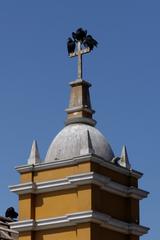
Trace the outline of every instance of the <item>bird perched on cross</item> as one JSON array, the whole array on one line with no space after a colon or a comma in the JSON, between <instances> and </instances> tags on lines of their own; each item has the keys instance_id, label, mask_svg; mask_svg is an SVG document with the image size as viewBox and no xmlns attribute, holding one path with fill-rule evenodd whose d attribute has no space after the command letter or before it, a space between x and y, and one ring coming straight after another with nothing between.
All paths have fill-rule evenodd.
<instances>
[{"instance_id":1,"label":"bird perched on cross","mask_svg":"<svg viewBox=\"0 0 160 240\"><path fill-rule=\"evenodd\" d=\"M73 57L77 56L78 58L78 79L82 79L82 55L90 52L95 48L93 47L97 47L98 43L91 35L87 35L87 30L83 30L82 28L78 28L75 32L72 32L72 37L69 37L68 40L67 45L68 53L69 57Z\"/></svg>"},{"instance_id":2,"label":"bird perched on cross","mask_svg":"<svg viewBox=\"0 0 160 240\"><path fill-rule=\"evenodd\" d=\"M87 30L83 30L83 28L79 28L74 32L72 32L72 39L70 36L68 39L67 45L68 53L69 55L73 53L74 53L76 47L76 43L79 42L86 48L90 48L88 49L93 50L94 47L97 47L98 43L91 35L87 35Z\"/></svg>"}]
</instances>

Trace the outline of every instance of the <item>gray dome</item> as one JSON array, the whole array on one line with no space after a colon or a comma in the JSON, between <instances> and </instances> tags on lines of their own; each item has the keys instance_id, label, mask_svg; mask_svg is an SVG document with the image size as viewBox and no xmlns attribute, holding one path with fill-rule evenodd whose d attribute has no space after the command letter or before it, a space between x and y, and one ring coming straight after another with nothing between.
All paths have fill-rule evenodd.
<instances>
[{"instance_id":1,"label":"gray dome","mask_svg":"<svg viewBox=\"0 0 160 240\"><path fill-rule=\"evenodd\" d=\"M48 150L45 160L45 162L52 162L57 160L68 159L72 159L72 158L80 156L85 155L92 152L101 157L107 161L113 160L114 154L109 144L99 130L98 130L94 127L84 124L70 124L62 129L58 134L53 140Z\"/></svg>"}]
</instances>

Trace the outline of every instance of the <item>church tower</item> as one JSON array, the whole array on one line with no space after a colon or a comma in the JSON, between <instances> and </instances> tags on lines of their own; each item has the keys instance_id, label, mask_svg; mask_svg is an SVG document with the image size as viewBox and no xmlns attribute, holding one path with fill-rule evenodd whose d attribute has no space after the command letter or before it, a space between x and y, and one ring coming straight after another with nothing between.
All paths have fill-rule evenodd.
<instances>
[{"instance_id":1,"label":"church tower","mask_svg":"<svg viewBox=\"0 0 160 240\"><path fill-rule=\"evenodd\" d=\"M95 240L99 239L104 240L108 239L113 240L138 240L142 235L147 233L149 229L140 225L139 206L139 201L146 197L148 193L138 187L138 180L142 177L142 173L132 169L128 159L126 147L124 145L120 157L115 156L109 143L99 130L95 127L96 122L93 118L94 110L92 109L89 91L91 84L82 78L82 55L90 52L97 43L95 39L91 39L83 29L78 29L73 35L73 41L70 37L68 44L69 57L78 57L78 79L70 83L71 89L69 104L68 108L66 109L67 117L64 127L53 140L48 150L44 161L40 160L37 143L33 142L27 165L17 166L16 169L20 175L20 183L16 185L10 186L10 190L19 195L19 220L11 224L11 228L19 232L19 240Z\"/></svg>"}]
</instances>

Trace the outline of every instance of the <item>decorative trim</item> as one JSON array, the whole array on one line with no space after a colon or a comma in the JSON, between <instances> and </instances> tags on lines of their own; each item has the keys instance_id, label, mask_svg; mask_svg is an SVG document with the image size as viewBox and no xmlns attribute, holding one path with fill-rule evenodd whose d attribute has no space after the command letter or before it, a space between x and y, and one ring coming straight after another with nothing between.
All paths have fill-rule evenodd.
<instances>
[{"instance_id":1,"label":"decorative trim","mask_svg":"<svg viewBox=\"0 0 160 240\"><path fill-rule=\"evenodd\" d=\"M33 193L37 194L45 192L58 191L58 190L75 188L75 187L86 184L95 184L99 186L102 189L109 192L125 197L132 197L132 198L140 200L148 196L148 192L145 191L134 187L133 186L129 187L126 186L115 182L113 181L109 178L99 174L92 172L88 172L90 173L86 173L74 175L62 179L43 182L37 183L32 183L32 182L14 185L9 187L11 191L20 194Z\"/></svg>"},{"instance_id":2,"label":"decorative trim","mask_svg":"<svg viewBox=\"0 0 160 240\"><path fill-rule=\"evenodd\" d=\"M83 111L87 112L91 114L95 113L96 112L92 109L85 107L82 105L74 107L70 107L64 110L68 113L72 113L76 111L76 112Z\"/></svg>"},{"instance_id":3,"label":"decorative trim","mask_svg":"<svg viewBox=\"0 0 160 240\"><path fill-rule=\"evenodd\" d=\"M92 86L91 83L85 80L81 79L76 79L78 80L75 80L69 83L70 86L83 85L87 85L85 86L91 87Z\"/></svg>"},{"instance_id":4,"label":"decorative trim","mask_svg":"<svg viewBox=\"0 0 160 240\"><path fill-rule=\"evenodd\" d=\"M92 215L93 215L92 211L87 211L85 212L79 212L73 213L58 217L46 219L37 220L36 223L37 228L41 230L44 229L46 229L46 224L48 227L49 228L55 228L62 227L63 223L66 226L72 226L81 223L85 223L91 221Z\"/></svg>"},{"instance_id":5,"label":"decorative trim","mask_svg":"<svg viewBox=\"0 0 160 240\"><path fill-rule=\"evenodd\" d=\"M111 162L107 161L106 161L95 154L91 154L93 155L92 161L99 164L104 167L108 168L116 172L118 172L125 175L130 176L132 176L136 178L137 179L141 178L143 175L144 174L140 172L133 169L128 169L124 167L118 165L118 166Z\"/></svg>"},{"instance_id":6,"label":"decorative trim","mask_svg":"<svg viewBox=\"0 0 160 240\"><path fill-rule=\"evenodd\" d=\"M11 228L16 230L20 232L33 230L35 231L39 230L59 228L63 227L72 226L82 223L91 222L99 224L102 227L113 230L113 231L120 232L124 234L131 234L135 235L140 236L147 233L149 230L149 228L139 225L118 220L106 214L103 214L99 212L91 211L88 211L84 212L78 212L58 217L50 218L46 219L42 219L35 221L33 219L10 223Z\"/></svg>"},{"instance_id":7,"label":"decorative trim","mask_svg":"<svg viewBox=\"0 0 160 240\"><path fill-rule=\"evenodd\" d=\"M22 173L34 171L44 170L61 167L68 166L77 165L77 164L89 161L95 162L99 164L116 172L118 172L128 176L132 176L138 179L142 177L143 175L142 173L132 169L130 170L127 169L123 167L115 165L114 163L107 161L100 157L95 154L91 153L93 154L89 154L73 158L74 159L69 159L57 160L52 162L46 163L45 162L33 165L27 165L17 166L16 169L19 173Z\"/></svg>"},{"instance_id":8,"label":"decorative trim","mask_svg":"<svg viewBox=\"0 0 160 240\"><path fill-rule=\"evenodd\" d=\"M9 186L9 187L11 191L19 194L23 193L27 194L25 193L31 193L35 192L36 186L37 185L32 182L28 182L28 183L17 184L12 186Z\"/></svg>"},{"instance_id":9,"label":"decorative trim","mask_svg":"<svg viewBox=\"0 0 160 240\"><path fill-rule=\"evenodd\" d=\"M70 124L77 123L82 123L87 124L93 126L97 125L96 124L96 121L94 119L87 117L89 118L85 117L74 117L76 118L71 118L66 120L65 123L66 126ZM68 112L68 109L66 109L66 112ZM83 111L86 111L84 108ZM91 112L94 113L94 110Z\"/></svg>"},{"instance_id":10,"label":"decorative trim","mask_svg":"<svg viewBox=\"0 0 160 240\"><path fill-rule=\"evenodd\" d=\"M34 230L35 226L35 221L32 219L28 219L30 220L25 220L14 222L9 223L11 229L15 230L19 232L25 231L29 231Z\"/></svg>"}]
</instances>

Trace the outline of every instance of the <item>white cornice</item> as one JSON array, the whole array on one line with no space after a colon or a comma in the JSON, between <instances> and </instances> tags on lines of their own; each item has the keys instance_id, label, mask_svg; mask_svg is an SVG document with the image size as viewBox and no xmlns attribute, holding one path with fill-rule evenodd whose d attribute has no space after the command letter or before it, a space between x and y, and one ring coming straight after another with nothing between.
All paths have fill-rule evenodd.
<instances>
[{"instance_id":1,"label":"white cornice","mask_svg":"<svg viewBox=\"0 0 160 240\"><path fill-rule=\"evenodd\" d=\"M38 231L38 230L42 230L58 228L77 225L77 224L89 222L93 222L98 224L105 228L110 229L114 231L120 232L124 234L131 234L135 235L140 236L147 233L149 229L149 228L135 224L131 223L129 223L115 219L110 216L106 214L103 214L99 212L89 211L85 211L87 212L78 212L58 217L50 218L46 219L42 219L35 221L31 219L32 220L26 220L17 222L13 222L10 224L11 228L20 232L31 230Z\"/></svg>"},{"instance_id":2,"label":"white cornice","mask_svg":"<svg viewBox=\"0 0 160 240\"><path fill-rule=\"evenodd\" d=\"M104 167L108 168L116 172L118 172L125 175L130 176L132 176L136 178L137 179L141 178L143 175L144 174L140 172L133 169L130 169L130 170L124 167L117 165L114 164L116 163L106 161L103 159L99 157L94 154L92 158L92 161L97 163Z\"/></svg>"},{"instance_id":3,"label":"white cornice","mask_svg":"<svg viewBox=\"0 0 160 240\"><path fill-rule=\"evenodd\" d=\"M125 197L131 197L140 200L148 196L148 192L145 191L134 187L133 186L129 187L126 186L115 182L113 181L109 178L99 174L93 172L89 172L87 173L79 174L70 176L62 179L43 182L36 183L32 183L32 182L14 185L9 187L10 191L14 192L18 194L34 193L36 194L46 192L56 191L64 189L69 189L74 188L81 185L87 184L91 184L93 183L97 185L102 189L109 192Z\"/></svg>"},{"instance_id":4,"label":"white cornice","mask_svg":"<svg viewBox=\"0 0 160 240\"><path fill-rule=\"evenodd\" d=\"M63 167L67 166L76 165L80 163L90 161L95 162L105 167L113 170L113 171L121 173L128 176L132 176L138 179L142 177L143 174L135 170L129 170L126 168L119 166L118 166L111 162L107 161L100 157L95 154L92 153L92 154L83 155L83 156L76 157L72 159L57 160L52 162L47 163L43 162L38 164L32 165L27 165L17 166L16 169L19 173L21 173L35 171L51 169L59 167Z\"/></svg>"},{"instance_id":5,"label":"white cornice","mask_svg":"<svg viewBox=\"0 0 160 240\"><path fill-rule=\"evenodd\" d=\"M22 193L26 193L24 194L29 193L33 193L35 191L36 187L36 185L32 182L26 182L28 183L17 184L9 187L12 192L15 192L19 194Z\"/></svg>"},{"instance_id":6,"label":"white cornice","mask_svg":"<svg viewBox=\"0 0 160 240\"><path fill-rule=\"evenodd\" d=\"M29 219L29 220L18 221L9 223L11 229L15 230L19 232L26 231L34 230L35 226L35 221L33 219Z\"/></svg>"}]
</instances>

